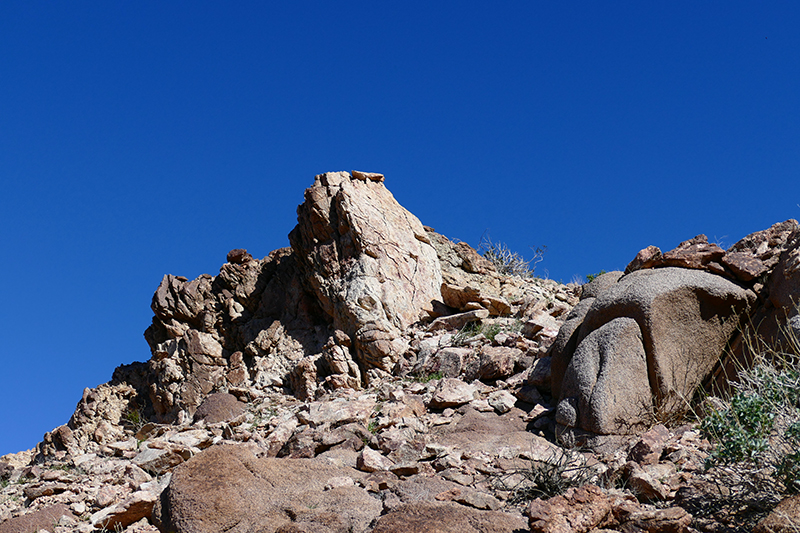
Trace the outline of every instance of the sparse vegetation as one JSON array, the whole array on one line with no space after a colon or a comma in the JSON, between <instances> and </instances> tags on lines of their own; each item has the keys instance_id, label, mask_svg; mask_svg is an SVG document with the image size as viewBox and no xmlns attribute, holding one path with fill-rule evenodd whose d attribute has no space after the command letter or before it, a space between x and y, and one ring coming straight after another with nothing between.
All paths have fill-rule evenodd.
<instances>
[{"instance_id":1,"label":"sparse vegetation","mask_svg":"<svg viewBox=\"0 0 800 533\"><path fill-rule=\"evenodd\" d=\"M587 274L586 277L587 283L592 281L596 278L602 275L607 273L607 271L606 270L602 270L597 273L593 274Z\"/></svg>"},{"instance_id":2,"label":"sparse vegetation","mask_svg":"<svg viewBox=\"0 0 800 533\"><path fill-rule=\"evenodd\" d=\"M543 260L544 252L545 254L547 246L530 247L534 254L532 259L526 260L520 254L509 249L505 243L499 242L493 242L486 232L481 240L478 250L482 256L491 262L501 274L517 276L524 278L529 278L534 276L536 265Z\"/></svg>"},{"instance_id":3,"label":"sparse vegetation","mask_svg":"<svg viewBox=\"0 0 800 533\"><path fill-rule=\"evenodd\" d=\"M506 472L500 476L496 476L493 483L496 489L510 491L511 495L508 501L510 505L518 505L525 504L537 498L545 499L562 494L571 487L579 487L587 484L598 475L596 471L588 465L582 455L568 450L558 450L545 460L530 460L530 467Z\"/></svg>"},{"instance_id":4,"label":"sparse vegetation","mask_svg":"<svg viewBox=\"0 0 800 533\"><path fill-rule=\"evenodd\" d=\"M701 431L715 445L706 463L707 471L719 484L731 488L732 504L749 513L766 513L786 495L800 492L800 372L796 338L790 332L789 353L761 345L759 352L750 368L741 369L729 400L702 420Z\"/></svg>"},{"instance_id":5,"label":"sparse vegetation","mask_svg":"<svg viewBox=\"0 0 800 533\"><path fill-rule=\"evenodd\" d=\"M455 347L463 344L468 340L480 334L483 326L480 321L474 321L466 324L454 335L451 342Z\"/></svg>"},{"instance_id":6,"label":"sparse vegetation","mask_svg":"<svg viewBox=\"0 0 800 533\"><path fill-rule=\"evenodd\" d=\"M146 421L139 410L140 409L129 409L124 415L124 420L120 421L124 424L135 434L146 424Z\"/></svg>"},{"instance_id":7,"label":"sparse vegetation","mask_svg":"<svg viewBox=\"0 0 800 533\"><path fill-rule=\"evenodd\" d=\"M424 373L413 377L413 381L420 383L427 383L434 380L438 380L443 378L443 372L433 372L431 373Z\"/></svg>"}]
</instances>

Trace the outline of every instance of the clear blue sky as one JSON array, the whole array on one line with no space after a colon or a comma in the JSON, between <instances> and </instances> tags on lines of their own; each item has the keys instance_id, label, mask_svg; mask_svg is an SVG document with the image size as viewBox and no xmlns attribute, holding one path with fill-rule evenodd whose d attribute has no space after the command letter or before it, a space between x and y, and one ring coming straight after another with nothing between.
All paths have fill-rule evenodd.
<instances>
[{"instance_id":1,"label":"clear blue sky","mask_svg":"<svg viewBox=\"0 0 800 533\"><path fill-rule=\"evenodd\" d=\"M0 3L0 221L2 225L0 348L4 378L0 393L0 454L34 447L44 432L67 421L84 389L108 381L116 365L150 358L142 333L151 320L150 299L163 275L216 274L230 248L244 247L258 257L286 244L304 190L321 171L356 169L386 173L386 184L403 206L445 235L477 245L484 231L530 257L530 246L549 246L537 273L566 282L596 271L623 268L640 248L653 244L668 249L701 232L728 246L746 234L800 214L800 5L796 2L277 2L46 2L9 0Z\"/></svg>"}]
</instances>

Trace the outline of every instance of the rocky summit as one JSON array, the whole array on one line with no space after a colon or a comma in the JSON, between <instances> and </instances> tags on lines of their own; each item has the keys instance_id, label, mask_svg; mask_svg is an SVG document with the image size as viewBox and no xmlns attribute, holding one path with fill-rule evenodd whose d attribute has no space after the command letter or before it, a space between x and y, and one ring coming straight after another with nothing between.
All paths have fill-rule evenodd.
<instances>
[{"instance_id":1,"label":"rocky summit","mask_svg":"<svg viewBox=\"0 0 800 533\"><path fill-rule=\"evenodd\" d=\"M716 449L698 420L729 395L739 373L754 365L753 339L775 346L791 344L800 332L800 226L793 219L746 236L726 251L699 235L666 252L652 246L636 253L625 271L604 273L583 286L506 272L498 258L436 233L395 201L381 174L355 171L320 174L305 192L288 246L258 260L242 249L231 250L217 276L164 276L152 297L153 320L144 335L151 352L148 362L118 366L109 382L85 391L69 421L47 433L35 449L0 457L0 532L97 531L208 533L451 532L649 532L798 531L800 516L796 495L779 498L747 513L724 502L736 500L735 488L721 484L708 460Z\"/></svg>"}]
</instances>

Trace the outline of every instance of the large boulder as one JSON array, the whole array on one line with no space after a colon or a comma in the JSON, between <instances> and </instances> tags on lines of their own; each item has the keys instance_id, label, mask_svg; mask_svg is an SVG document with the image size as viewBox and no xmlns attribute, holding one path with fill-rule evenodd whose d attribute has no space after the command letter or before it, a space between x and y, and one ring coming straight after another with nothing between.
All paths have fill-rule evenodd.
<instances>
[{"instance_id":1,"label":"large boulder","mask_svg":"<svg viewBox=\"0 0 800 533\"><path fill-rule=\"evenodd\" d=\"M436 251L420 221L401 206L383 184L383 175L359 173L336 172L318 175L313 185L305 191L305 202L298 207L298 224L289 236L306 284L336 328L353 338L357 361L365 367L389 371L408 348L401 338L401 332L425 315L433 311L433 301L441 299L442 276Z\"/></svg>"},{"instance_id":2,"label":"large boulder","mask_svg":"<svg viewBox=\"0 0 800 533\"><path fill-rule=\"evenodd\" d=\"M647 415L652 412L652 395L648 378L648 369L641 329L633 318L621 317L613 320L593 331L580 343L570 362L561 387L563 400L557 406L557 422L568 427L579 428L602 435L631 433L649 419Z\"/></svg>"},{"instance_id":3,"label":"large boulder","mask_svg":"<svg viewBox=\"0 0 800 533\"><path fill-rule=\"evenodd\" d=\"M740 325L740 319L756 300L755 292L737 283L702 270L667 267L632 271L598 294L587 310L579 328L572 324L568 339L556 343L561 350L553 365L553 382L559 384L558 426L562 439L569 441L586 432L602 435L628 434L650 422L654 411L664 416L685 406L698 386L716 364L729 340Z\"/></svg>"},{"instance_id":4,"label":"large boulder","mask_svg":"<svg viewBox=\"0 0 800 533\"><path fill-rule=\"evenodd\" d=\"M308 527L315 531L347 531L362 532L381 513L382 503L365 490L355 486L354 481L367 475L351 468L332 466L315 459L292 459L256 458L245 446L212 446L174 470L170 482L154 510L154 519L161 531L178 533L273 532L293 524L299 528Z\"/></svg>"}]
</instances>

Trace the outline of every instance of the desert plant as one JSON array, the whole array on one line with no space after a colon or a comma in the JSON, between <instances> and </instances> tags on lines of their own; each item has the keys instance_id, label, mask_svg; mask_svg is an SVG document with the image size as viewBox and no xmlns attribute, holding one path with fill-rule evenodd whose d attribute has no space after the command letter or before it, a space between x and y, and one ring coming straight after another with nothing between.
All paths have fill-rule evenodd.
<instances>
[{"instance_id":1,"label":"desert plant","mask_svg":"<svg viewBox=\"0 0 800 533\"><path fill-rule=\"evenodd\" d=\"M424 373L417 375L413 377L413 381L419 383L427 383L431 381L442 379L444 373L440 372L433 372L431 373Z\"/></svg>"},{"instance_id":2,"label":"desert plant","mask_svg":"<svg viewBox=\"0 0 800 533\"><path fill-rule=\"evenodd\" d=\"M533 258L529 260L525 260L520 254L509 249L505 243L501 242L493 242L486 232L481 240L478 250L482 256L491 262L501 274L517 276L524 278L529 278L534 276L536 265L543 260L543 256L546 251L547 246L530 247L534 254Z\"/></svg>"},{"instance_id":3,"label":"desert plant","mask_svg":"<svg viewBox=\"0 0 800 533\"><path fill-rule=\"evenodd\" d=\"M139 409L130 409L126 411L121 422L131 430L135 434L145 426L146 422L145 418L142 415Z\"/></svg>"},{"instance_id":4,"label":"desert plant","mask_svg":"<svg viewBox=\"0 0 800 533\"><path fill-rule=\"evenodd\" d=\"M607 271L605 270L601 270L601 271L595 274L587 274L586 277L587 282L591 282L592 281L596 278L602 275L607 273Z\"/></svg>"},{"instance_id":5,"label":"desert plant","mask_svg":"<svg viewBox=\"0 0 800 533\"><path fill-rule=\"evenodd\" d=\"M733 484L741 492L777 500L782 493L795 493L800 491L800 394L800 370L796 369L794 358L790 360L788 355L781 360L758 358L751 369L740 372L738 383L734 384L734 392L726 406L713 412L702 421L701 428L705 434L715 445L706 465L710 468L722 466L728 482Z\"/></svg>"},{"instance_id":6,"label":"desert plant","mask_svg":"<svg viewBox=\"0 0 800 533\"><path fill-rule=\"evenodd\" d=\"M546 460L537 460L531 459L528 467L505 472L494 477L493 484L496 489L511 492L508 503L512 505L525 504L537 498L545 499L562 494L569 488L583 486L590 482L597 476L597 472L586 462L584 456L571 450L561 449L553 452Z\"/></svg>"},{"instance_id":7,"label":"desert plant","mask_svg":"<svg viewBox=\"0 0 800 533\"><path fill-rule=\"evenodd\" d=\"M470 339L482 333L483 326L480 321L473 321L464 325L453 337L451 341L452 345L458 346L463 344Z\"/></svg>"}]
</instances>

